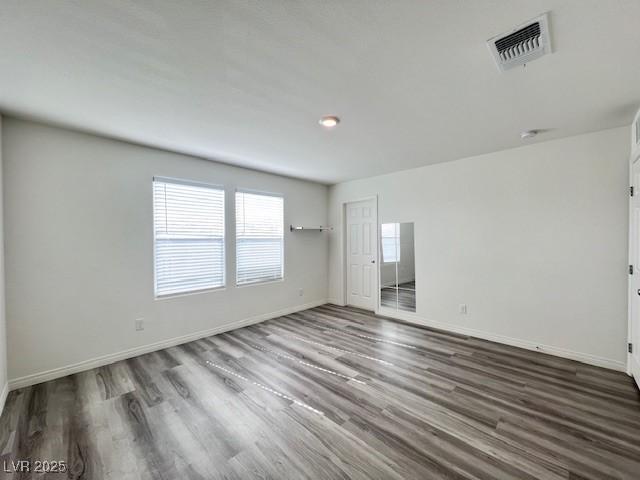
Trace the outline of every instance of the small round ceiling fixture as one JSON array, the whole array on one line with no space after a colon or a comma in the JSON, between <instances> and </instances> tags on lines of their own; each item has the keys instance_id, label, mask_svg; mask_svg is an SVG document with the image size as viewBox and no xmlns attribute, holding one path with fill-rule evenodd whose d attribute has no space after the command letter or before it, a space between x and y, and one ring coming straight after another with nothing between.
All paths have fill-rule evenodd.
<instances>
[{"instance_id":1,"label":"small round ceiling fixture","mask_svg":"<svg viewBox=\"0 0 640 480\"><path fill-rule=\"evenodd\" d=\"M340 121L339 117L331 115L320 117L319 124L326 128L333 128L337 126Z\"/></svg>"},{"instance_id":2,"label":"small round ceiling fixture","mask_svg":"<svg viewBox=\"0 0 640 480\"><path fill-rule=\"evenodd\" d=\"M537 131L539 130L529 130L525 131L522 131L520 135L523 140L535 137L539 132Z\"/></svg>"}]
</instances>

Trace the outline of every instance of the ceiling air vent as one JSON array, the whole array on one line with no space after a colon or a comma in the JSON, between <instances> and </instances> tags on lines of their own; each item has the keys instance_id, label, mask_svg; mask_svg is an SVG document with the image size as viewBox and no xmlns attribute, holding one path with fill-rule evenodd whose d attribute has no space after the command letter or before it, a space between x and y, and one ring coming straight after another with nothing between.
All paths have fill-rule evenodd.
<instances>
[{"instance_id":1,"label":"ceiling air vent","mask_svg":"<svg viewBox=\"0 0 640 480\"><path fill-rule=\"evenodd\" d=\"M548 23L548 14L546 13L536 18L518 26L508 33L496 36L486 42L493 56L500 71L504 71L514 67L528 63L546 54L551 52L551 44Z\"/></svg>"}]
</instances>

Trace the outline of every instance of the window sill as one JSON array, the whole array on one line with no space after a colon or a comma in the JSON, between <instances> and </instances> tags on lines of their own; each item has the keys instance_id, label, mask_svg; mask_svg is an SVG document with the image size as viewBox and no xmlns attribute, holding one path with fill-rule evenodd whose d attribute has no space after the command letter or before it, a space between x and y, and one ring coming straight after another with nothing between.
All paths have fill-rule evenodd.
<instances>
[{"instance_id":1,"label":"window sill","mask_svg":"<svg viewBox=\"0 0 640 480\"><path fill-rule=\"evenodd\" d=\"M252 286L263 285L279 283L283 283L284 281L284 277L281 278L272 280L269 280L257 281L246 283L240 284L236 284L237 289L238 288L250 287Z\"/></svg>"},{"instance_id":2,"label":"window sill","mask_svg":"<svg viewBox=\"0 0 640 480\"><path fill-rule=\"evenodd\" d=\"M158 295L154 296L154 300L166 300L181 297L189 296L207 293L222 291L226 290L226 286L222 285L224 286L202 289L185 292L171 293L173 294Z\"/></svg>"}]
</instances>

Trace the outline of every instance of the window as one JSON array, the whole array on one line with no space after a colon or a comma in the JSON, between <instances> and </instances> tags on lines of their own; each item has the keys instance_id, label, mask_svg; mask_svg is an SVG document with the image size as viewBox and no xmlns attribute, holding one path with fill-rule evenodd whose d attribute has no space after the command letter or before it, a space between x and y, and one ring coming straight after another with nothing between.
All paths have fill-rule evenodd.
<instances>
[{"instance_id":1,"label":"window","mask_svg":"<svg viewBox=\"0 0 640 480\"><path fill-rule=\"evenodd\" d=\"M283 278L283 198L279 196L260 194L238 191L236 196L236 281L238 285L274 280Z\"/></svg>"},{"instance_id":2,"label":"window","mask_svg":"<svg viewBox=\"0 0 640 480\"><path fill-rule=\"evenodd\" d=\"M224 286L225 280L224 217L224 190L194 183L158 178L154 178L153 185L155 265L155 296L163 296L215 288Z\"/></svg>"},{"instance_id":3,"label":"window","mask_svg":"<svg viewBox=\"0 0 640 480\"><path fill-rule=\"evenodd\" d=\"M400 262L400 223L389 223L381 225L382 250L383 262Z\"/></svg>"}]
</instances>

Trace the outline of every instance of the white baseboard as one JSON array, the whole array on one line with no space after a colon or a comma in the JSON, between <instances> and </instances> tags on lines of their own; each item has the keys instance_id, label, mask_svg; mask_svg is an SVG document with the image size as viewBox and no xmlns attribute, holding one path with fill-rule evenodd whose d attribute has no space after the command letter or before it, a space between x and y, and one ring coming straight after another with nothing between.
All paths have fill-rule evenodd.
<instances>
[{"instance_id":1,"label":"white baseboard","mask_svg":"<svg viewBox=\"0 0 640 480\"><path fill-rule=\"evenodd\" d=\"M5 390L4 399L9 391L29 386L113 363L144 354L196 340L213 335L240 328L268 320L325 304L327 300L320 300L287 308L277 311L255 316L218 326L214 328L177 337L94 358L73 364L9 380L8 386Z\"/></svg>"},{"instance_id":2,"label":"white baseboard","mask_svg":"<svg viewBox=\"0 0 640 480\"><path fill-rule=\"evenodd\" d=\"M10 388L9 387L9 382L6 382L0 394L0 415L2 414Z\"/></svg>"},{"instance_id":3,"label":"white baseboard","mask_svg":"<svg viewBox=\"0 0 640 480\"><path fill-rule=\"evenodd\" d=\"M544 345L530 341L515 338L460 326L429 320L413 313L403 312L381 307L377 313L384 316L401 320L419 325L474 337L508 345L548 354L581 362L587 364L623 372L626 372L626 366L625 362L600 357L593 355L552 346Z\"/></svg>"},{"instance_id":4,"label":"white baseboard","mask_svg":"<svg viewBox=\"0 0 640 480\"><path fill-rule=\"evenodd\" d=\"M638 362L634 355L628 353L628 366L627 371L628 375L633 377L639 389L640 389L640 362Z\"/></svg>"},{"instance_id":5,"label":"white baseboard","mask_svg":"<svg viewBox=\"0 0 640 480\"><path fill-rule=\"evenodd\" d=\"M328 303L338 306L345 306L346 304L341 300L340 300L333 298L329 298L327 302Z\"/></svg>"}]
</instances>

